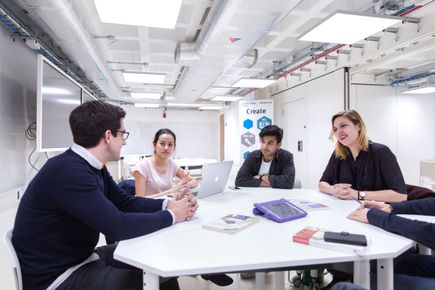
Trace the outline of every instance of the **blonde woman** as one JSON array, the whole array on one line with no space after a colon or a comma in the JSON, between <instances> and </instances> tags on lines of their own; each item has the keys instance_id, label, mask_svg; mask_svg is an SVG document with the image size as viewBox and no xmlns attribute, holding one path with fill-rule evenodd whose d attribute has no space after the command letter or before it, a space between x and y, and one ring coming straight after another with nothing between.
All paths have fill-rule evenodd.
<instances>
[{"instance_id":1,"label":"blonde woman","mask_svg":"<svg viewBox=\"0 0 435 290\"><path fill-rule=\"evenodd\" d=\"M332 127L330 139L336 139L336 147L319 182L319 191L333 195L341 199L349 199L353 198L361 200L372 200L392 202L402 201L407 199L406 188L403 176L395 156L388 147L382 144L371 142L368 138L364 122L359 114L354 110L348 110L337 113L331 119Z\"/></svg>"}]
</instances>

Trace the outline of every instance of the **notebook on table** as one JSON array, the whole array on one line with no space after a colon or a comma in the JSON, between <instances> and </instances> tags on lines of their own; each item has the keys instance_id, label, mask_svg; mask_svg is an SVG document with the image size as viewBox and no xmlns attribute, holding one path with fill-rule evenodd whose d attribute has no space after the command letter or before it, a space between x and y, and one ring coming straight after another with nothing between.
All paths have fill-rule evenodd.
<instances>
[{"instance_id":1,"label":"notebook on table","mask_svg":"<svg viewBox=\"0 0 435 290\"><path fill-rule=\"evenodd\" d=\"M207 163L203 165L202 170L202 179L199 186L197 188L193 188L188 192L197 196L197 198L203 198L215 194L223 192L226 186L231 170L234 161L223 161L221 162L211 163Z\"/></svg>"}]
</instances>

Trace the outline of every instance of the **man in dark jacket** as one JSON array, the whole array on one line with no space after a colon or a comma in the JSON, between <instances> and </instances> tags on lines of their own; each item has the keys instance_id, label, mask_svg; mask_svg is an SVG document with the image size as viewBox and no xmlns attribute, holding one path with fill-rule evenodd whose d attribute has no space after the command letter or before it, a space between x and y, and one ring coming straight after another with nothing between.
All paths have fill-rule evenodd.
<instances>
[{"instance_id":1,"label":"man in dark jacket","mask_svg":"<svg viewBox=\"0 0 435 290\"><path fill-rule=\"evenodd\" d=\"M291 189L294 185L295 174L295 170L292 153L286 150L280 148L282 144L283 130L275 125L270 125L263 128L259 134L261 149L251 152L243 164L238 173L236 179L236 186L249 187L267 187Z\"/></svg>"}]
</instances>

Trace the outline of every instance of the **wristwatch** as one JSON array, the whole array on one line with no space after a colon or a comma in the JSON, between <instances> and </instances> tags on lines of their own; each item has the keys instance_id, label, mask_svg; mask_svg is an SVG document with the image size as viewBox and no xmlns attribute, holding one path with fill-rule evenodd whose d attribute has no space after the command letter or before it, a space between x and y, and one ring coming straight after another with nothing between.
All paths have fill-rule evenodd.
<instances>
[{"instance_id":1,"label":"wristwatch","mask_svg":"<svg viewBox=\"0 0 435 290\"><path fill-rule=\"evenodd\" d=\"M365 200L366 194L364 191L358 191L358 200Z\"/></svg>"}]
</instances>

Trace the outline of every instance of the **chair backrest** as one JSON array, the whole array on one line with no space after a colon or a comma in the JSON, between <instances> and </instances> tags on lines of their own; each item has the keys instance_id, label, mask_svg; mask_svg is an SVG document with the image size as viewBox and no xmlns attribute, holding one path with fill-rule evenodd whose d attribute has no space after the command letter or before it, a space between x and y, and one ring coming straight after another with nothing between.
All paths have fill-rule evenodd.
<instances>
[{"instance_id":1,"label":"chair backrest","mask_svg":"<svg viewBox=\"0 0 435 290\"><path fill-rule=\"evenodd\" d=\"M16 290L21 290L23 289L22 280L21 268L20 267L19 261L12 243L12 233L13 229L9 229L11 230L8 230L4 238L4 242L8 251L13 265L13 269L15 281Z\"/></svg>"},{"instance_id":2,"label":"chair backrest","mask_svg":"<svg viewBox=\"0 0 435 290\"><path fill-rule=\"evenodd\" d=\"M125 179L127 180L123 180L117 184L127 193L133 195L135 195L135 180L133 179Z\"/></svg>"},{"instance_id":3,"label":"chair backrest","mask_svg":"<svg viewBox=\"0 0 435 290\"><path fill-rule=\"evenodd\" d=\"M302 188L302 184L300 179L299 178L295 178L294 183L293 189L294 188Z\"/></svg>"},{"instance_id":4,"label":"chair backrest","mask_svg":"<svg viewBox=\"0 0 435 290\"><path fill-rule=\"evenodd\" d=\"M421 160L420 163L420 180L419 184L422 185L430 185L433 187L435 184L435 160Z\"/></svg>"}]
</instances>

